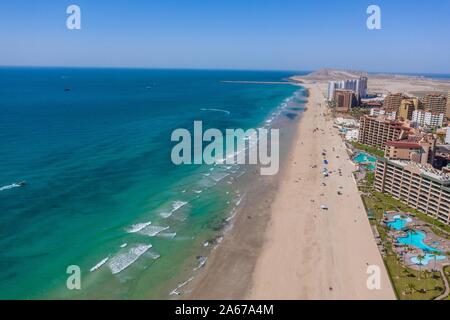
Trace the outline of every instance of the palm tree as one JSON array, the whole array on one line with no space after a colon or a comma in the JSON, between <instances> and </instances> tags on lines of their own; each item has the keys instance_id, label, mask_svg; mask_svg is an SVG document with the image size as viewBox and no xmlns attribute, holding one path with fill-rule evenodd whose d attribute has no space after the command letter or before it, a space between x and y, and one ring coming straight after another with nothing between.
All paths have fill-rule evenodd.
<instances>
[{"instance_id":1,"label":"palm tree","mask_svg":"<svg viewBox=\"0 0 450 320\"><path fill-rule=\"evenodd\" d=\"M408 283L407 288L408 286L409 292L411 294L415 291L416 287L414 283Z\"/></svg>"},{"instance_id":2,"label":"palm tree","mask_svg":"<svg viewBox=\"0 0 450 320\"><path fill-rule=\"evenodd\" d=\"M432 254L433 254L434 262L434 266L433 271L434 271L438 270L436 268L437 256L441 253L438 251L433 251Z\"/></svg>"},{"instance_id":3,"label":"palm tree","mask_svg":"<svg viewBox=\"0 0 450 320\"><path fill-rule=\"evenodd\" d=\"M422 262L425 258L425 256L423 255L418 255L417 257L419 268L419 276L418 280L420 280L420 276L422 271Z\"/></svg>"}]
</instances>

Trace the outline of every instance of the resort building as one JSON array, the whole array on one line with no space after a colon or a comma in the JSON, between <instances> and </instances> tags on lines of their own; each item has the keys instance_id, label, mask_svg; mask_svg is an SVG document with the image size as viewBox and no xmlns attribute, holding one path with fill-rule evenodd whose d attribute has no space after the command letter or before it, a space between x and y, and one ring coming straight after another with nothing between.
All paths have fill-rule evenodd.
<instances>
[{"instance_id":1,"label":"resort building","mask_svg":"<svg viewBox=\"0 0 450 320\"><path fill-rule=\"evenodd\" d=\"M396 114L398 114L394 111L388 112L387 113L385 109L381 108L374 108L370 110L370 116L374 117L383 116L383 115L386 116L387 119L391 120L395 120L396 118Z\"/></svg>"},{"instance_id":2,"label":"resort building","mask_svg":"<svg viewBox=\"0 0 450 320\"><path fill-rule=\"evenodd\" d=\"M450 119L450 91L447 96L446 114L446 117Z\"/></svg>"},{"instance_id":3,"label":"resort building","mask_svg":"<svg viewBox=\"0 0 450 320\"><path fill-rule=\"evenodd\" d=\"M335 108L336 112L347 112L356 104L356 100L354 92L351 90L348 90L338 89L334 91L334 96Z\"/></svg>"},{"instance_id":4,"label":"resort building","mask_svg":"<svg viewBox=\"0 0 450 320\"><path fill-rule=\"evenodd\" d=\"M434 94L428 94L424 97L422 102L423 104L423 108L432 112L440 114L440 113L447 114L447 100L445 96L440 94Z\"/></svg>"},{"instance_id":5,"label":"resort building","mask_svg":"<svg viewBox=\"0 0 450 320\"><path fill-rule=\"evenodd\" d=\"M368 78L366 77L359 77L361 78L357 79L357 88L356 92L359 100L360 99L365 98L367 95L368 82Z\"/></svg>"},{"instance_id":6,"label":"resort building","mask_svg":"<svg viewBox=\"0 0 450 320\"><path fill-rule=\"evenodd\" d=\"M421 147L419 143L405 140L400 141L387 141L385 144L385 158L396 160L412 160L411 157L413 153L420 153Z\"/></svg>"},{"instance_id":7,"label":"resort building","mask_svg":"<svg viewBox=\"0 0 450 320\"><path fill-rule=\"evenodd\" d=\"M360 107L369 109L376 108L381 109L382 107L382 103L379 101L361 101Z\"/></svg>"},{"instance_id":8,"label":"resort building","mask_svg":"<svg viewBox=\"0 0 450 320\"><path fill-rule=\"evenodd\" d=\"M444 113L439 113L422 110L414 110L412 114L412 116L411 121L417 126L439 127L443 126L444 118Z\"/></svg>"},{"instance_id":9,"label":"resort building","mask_svg":"<svg viewBox=\"0 0 450 320\"><path fill-rule=\"evenodd\" d=\"M385 152L384 157L393 160L406 160L422 164L433 163L435 155L436 149L436 140L432 134L424 134L426 135L413 136L409 136L408 139L397 141L387 141L385 144Z\"/></svg>"},{"instance_id":10,"label":"resort building","mask_svg":"<svg viewBox=\"0 0 450 320\"><path fill-rule=\"evenodd\" d=\"M363 116L360 120L360 130L358 140L358 142L364 144L369 145L375 147L384 147L387 141L391 141L402 140L406 138L411 129L407 127L401 122L389 120L384 116L374 117L367 116Z\"/></svg>"},{"instance_id":11,"label":"resort building","mask_svg":"<svg viewBox=\"0 0 450 320\"><path fill-rule=\"evenodd\" d=\"M419 99L415 98L411 99L404 99L402 100L400 105L398 114L398 118L402 120L411 120L412 118L413 111L419 109Z\"/></svg>"},{"instance_id":12,"label":"resort building","mask_svg":"<svg viewBox=\"0 0 450 320\"><path fill-rule=\"evenodd\" d=\"M332 101L334 98L334 93L336 89L342 89L341 86L341 82L331 81L330 81L328 85L328 93L327 97L328 101Z\"/></svg>"},{"instance_id":13,"label":"resort building","mask_svg":"<svg viewBox=\"0 0 450 320\"><path fill-rule=\"evenodd\" d=\"M450 224L450 176L428 166L407 161L398 160L382 159L377 162L374 186L377 191L387 193L408 205L419 210L444 223Z\"/></svg>"},{"instance_id":14,"label":"resort building","mask_svg":"<svg viewBox=\"0 0 450 320\"><path fill-rule=\"evenodd\" d=\"M368 77L361 77L357 79L350 79L339 81L330 81L328 85L328 92L327 97L328 101L332 101L335 97L335 90L349 90L353 91L356 96L358 100L367 96L367 89Z\"/></svg>"},{"instance_id":15,"label":"resort building","mask_svg":"<svg viewBox=\"0 0 450 320\"><path fill-rule=\"evenodd\" d=\"M390 94L385 97L383 105L383 108L388 112L394 111L398 113L401 103L401 102L404 98L403 94L401 93L396 93L394 94Z\"/></svg>"},{"instance_id":16,"label":"resort building","mask_svg":"<svg viewBox=\"0 0 450 320\"><path fill-rule=\"evenodd\" d=\"M450 126L446 128L445 143L450 145Z\"/></svg>"}]
</instances>

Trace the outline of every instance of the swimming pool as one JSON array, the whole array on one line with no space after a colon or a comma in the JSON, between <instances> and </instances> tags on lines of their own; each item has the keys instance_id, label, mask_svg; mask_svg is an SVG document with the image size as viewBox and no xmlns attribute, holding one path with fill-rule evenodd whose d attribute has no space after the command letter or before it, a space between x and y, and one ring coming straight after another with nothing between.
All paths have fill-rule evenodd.
<instances>
[{"instance_id":1,"label":"swimming pool","mask_svg":"<svg viewBox=\"0 0 450 320\"><path fill-rule=\"evenodd\" d=\"M426 266L430 261L434 261L436 255L427 253L428 254L425 254L423 259L420 262L417 256L411 258L411 260L414 264ZM437 255L436 257L436 261L443 260L447 259L446 258L446 257L441 255Z\"/></svg>"},{"instance_id":2,"label":"swimming pool","mask_svg":"<svg viewBox=\"0 0 450 320\"><path fill-rule=\"evenodd\" d=\"M395 220L387 222L387 226L390 228L397 230L404 230L407 224L408 223L412 221L412 218L409 217L403 218L399 215L397 215L392 218Z\"/></svg>"},{"instance_id":3,"label":"swimming pool","mask_svg":"<svg viewBox=\"0 0 450 320\"><path fill-rule=\"evenodd\" d=\"M447 256L439 255L442 252L438 249L430 246L424 243L424 239L426 238L426 234L421 231L408 231L407 236L403 237L397 239L399 243L412 246L423 250L425 254L423 260L420 262L417 256L412 257L411 260L414 264L421 265L428 265L429 261L433 261L435 258L435 252L436 254L436 260L445 260Z\"/></svg>"},{"instance_id":4,"label":"swimming pool","mask_svg":"<svg viewBox=\"0 0 450 320\"><path fill-rule=\"evenodd\" d=\"M357 156L353 158L353 162L354 161L359 164L363 164L367 167L366 168L372 171L376 169L376 164L377 158L375 157L362 152L361 152L357 154Z\"/></svg>"}]
</instances>

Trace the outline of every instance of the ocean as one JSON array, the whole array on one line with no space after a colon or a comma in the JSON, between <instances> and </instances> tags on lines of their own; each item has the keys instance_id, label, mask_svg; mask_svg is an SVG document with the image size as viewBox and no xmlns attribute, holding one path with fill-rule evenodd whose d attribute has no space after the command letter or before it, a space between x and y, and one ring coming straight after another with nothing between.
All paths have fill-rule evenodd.
<instances>
[{"instance_id":1,"label":"ocean","mask_svg":"<svg viewBox=\"0 0 450 320\"><path fill-rule=\"evenodd\" d=\"M172 291L205 263L207 251L218 242L225 221L235 211L245 194L238 180L248 168L241 166L173 165L170 158L171 150L175 143L170 141L172 130L179 128L192 129L194 120L202 120L204 128L254 128L271 125L268 119L278 116L292 117L292 112L284 112L290 105L296 111L303 105L305 93L301 87L285 84L227 83L222 80L280 81L294 73L282 72L192 70L48 68L0 68L0 248L0 299L40 299L105 298L112 299L169 298ZM66 285L68 277L67 266L76 265L81 269L81 290L69 290ZM27 181L20 187L19 181Z\"/></svg>"}]
</instances>

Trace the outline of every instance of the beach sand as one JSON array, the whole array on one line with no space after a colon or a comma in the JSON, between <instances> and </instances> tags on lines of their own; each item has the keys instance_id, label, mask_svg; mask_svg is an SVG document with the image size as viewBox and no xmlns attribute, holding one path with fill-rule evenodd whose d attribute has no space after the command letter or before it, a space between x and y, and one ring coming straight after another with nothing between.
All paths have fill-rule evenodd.
<instances>
[{"instance_id":1,"label":"beach sand","mask_svg":"<svg viewBox=\"0 0 450 320\"><path fill-rule=\"evenodd\" d=\"M296 130L292 146L276 183L266 180L256 184L252 191L256 197L249 196L247 202L238 216L232 231L226 235L221 245L211 254L207 266L193 283L192 292L183 298L197 299L396 299L381 257L376 245L365 210L352 175L355 168L349 159L343 142L332 125L332 119L327 114L323 96L317 84L301 84L310 90L307 107ZM368 278L367 269L369 265L380 266L381 290L368 290L366 283ZM333 173L325 179L322 174L323 162L322 149L327 149L326 158L329 162L328 169ZM256 201L259 191L266 197ZM330 209L326 211L320 209L323 203ZM342 176L338 175L337 169L342 169ZM343 195L337 194L338 189Z\"/></svg>"},{"instance_id":2,"label":"beach sand","mask_svg":"<svg viewBox=\"0 0 450 320\"><path fill-rule=\"evenodd\" d=\"M326 111L323 95L316 84L304 84L310 91L308 110L304 115L298 130L297 141L293 147L285 178L281 182L275 199L271 207L272 217L266 232L266 240L254 271L252 285L246 297L252 299L395 299L395 295L379 252L376 245L366 213L352 174L355 168L349 159L343 142L332 125L331 119L323 115ZM366 283L368 278L367 269L369 265L380 266L381 290L369 290ZM328 170L334 171L327 179L322 176L323 158L321 154L323 149L327 150L325 158L329 161ZM323 203L330 209L326 211L319 209ZM342 176L338 175L337 169L341 169ZM337 190L342 191L342 195L338 195ZM320 129L313 133L314 128Z\"/></svg>"}]
</instances>

